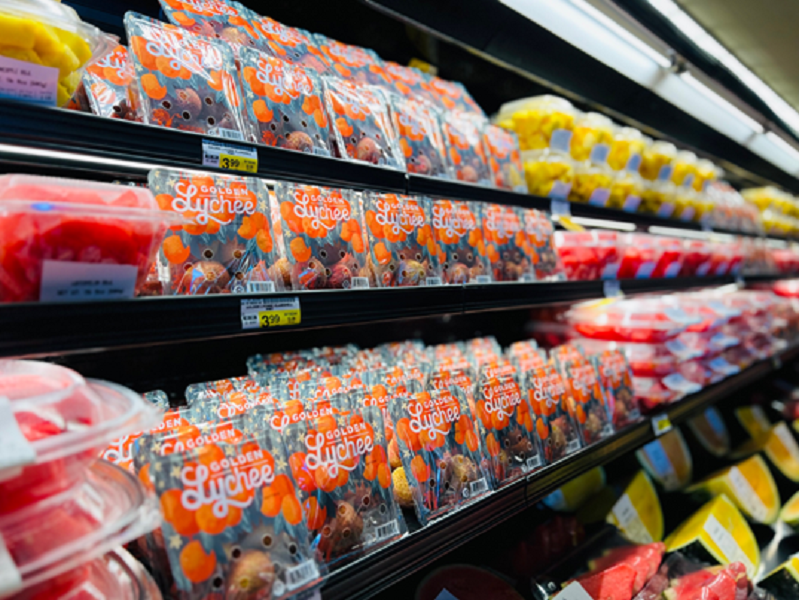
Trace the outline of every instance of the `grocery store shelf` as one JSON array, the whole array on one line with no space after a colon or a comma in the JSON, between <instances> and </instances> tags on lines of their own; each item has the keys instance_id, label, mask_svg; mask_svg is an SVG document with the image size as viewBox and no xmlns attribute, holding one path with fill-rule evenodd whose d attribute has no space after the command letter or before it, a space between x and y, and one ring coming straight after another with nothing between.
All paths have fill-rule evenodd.
<instances>
[{"instance_id":1,"label":"grocery store shelf","mask_svg":"<svg viewBox=\"0 0 799 600\"><path fill-rule=\"evenodd\" d=\"M259 334L271 331L285 331L500 310L508 310L570 302L602 297L610 290L603 281L573 282L503 283L499 284L359 290L335 290L263 295L219 295L192 297L163 297L88 303L25 303L0 305L0 356L26 356L127 347ZM299 297L302 321L297 325L268 329L242 329L241 308L244 299ZM682 290L695 287L724 285L737 281L733 276L722 277L627 280L619 282L620 291L627 294ZM753 281L770 281L778 277L762 276Z\"/></svg>"},{"instance_id":2,"label":"grocery store shelf","mask_svg":"<svg viewBox=\"0 0 799 600\"><path fill-rule=\"evenodd\" d=\"M359 599L370 598L454 549L533 505L567 481L593 468L610 462L654 440L652 418L648 417L636 424L623 429L610 438L579 451L529 476L526 481L519 481L484 498L425 527L412 532L404 538L332 573L322 591L325 600L342 598ZM703 390L676 403L663 411L675 426L734 392L781 368L781 364L799 356L799 347L782 352L777 358L761 361L738 374Z\"/></svg>"},{"instance_id":3,"label":"grocery store shelf","mask_svg":"<svg viewBox=\"0 0 799 600\"><path fill-rule=\"evenodd\" d=\"M144 180L149 170L158 166L187 169L220 170L202 165L204 136L194 133L99 117L88 114L0 100L0 162L9 170L17 169L78 177ZM499 203L548 210L553 202L546 198L455 181L416 175L366 164L288 151L283 149L234 141L236 145L257 149L258 156L258 175L267 179L289 179L320 184L428 195L438 197ZM643 230L652 225L679 229L700 230L701 226L695 223L577 203L565 203L573 216L631 223ZM727 229L716 229L721 232L738 233Z\"/></svg>"}]
</instances>

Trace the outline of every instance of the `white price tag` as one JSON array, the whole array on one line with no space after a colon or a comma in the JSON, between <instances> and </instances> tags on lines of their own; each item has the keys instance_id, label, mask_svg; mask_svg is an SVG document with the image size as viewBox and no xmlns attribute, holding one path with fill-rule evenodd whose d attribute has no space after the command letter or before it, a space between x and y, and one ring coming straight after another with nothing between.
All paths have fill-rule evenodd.
<instances>
[{"instance_id":1,"label":"white price tag","mask_svg":"<svg viewBox=\"0 0 799 600\"><path fill-rule=\"evenodd\" d=\"M258 169L258 153L256 148L236 145L222 142L203 139L203 166L209 166L227 170L247 172L248 173L256 173Z\"/></svg>"},{"instance_id":2,"label":"white price tag","mask_svg":"<svg viewBox=\"0 0 799 600\"><path fill-rule=\"evenodd\" d=\"M8 550L2 536L0 536L0 594L7 594L15 591L22 587L22 580L21 575Z\"/></svg>"},{"instance_id":3,"label":"white price tag","mask_svg":"<svg viewBox=\"0 0 799 600\"><path fill-rule=\"evenodd\" d=\"M241 320L243 329L249 329L295 325L301 323L301 313L299 297L294 297L270 299L241 299Z\"/></svg>"},{"instance_id":4,"label":"white price tag","mask_svg":"<svg viewBox=\"0 0 799 600\"><path fill-rule=\"evenodd\" d=\"M522 464L522 470L526 473L532 471L541 466L541 459L539 455L526 459Z\"/></svg>"},{"instance_id":5,"label":"white price tag","mask_svg":"<svg viewBox=\"0 0 799 600\"><path fill-rule=\"evenodd\" d=\"M137 265L122 265L45 260L43 264L40 291L40 301L55 302L90 301L109 300L133 298L138 271Z\"/></svg>"},{"instance_id":6,"label":"white price tag","mask_svg":"<svg viewBox=\"0 0 799 600\"><path fill-rule=\"evenodd\" d=\"M290 591L317 579L320 577L318 568L314 560L309 560L293 567L287 568L285 572L286 586Z\"/></svg>"},{"instance_id":7,"label":"white price tag","mask_svg":"<svg viewBox=\"0 0 799 600\"><path fill-rule=\"evenodd\" d=\"M20 467L34 462L36 458L36 453L33 447L20 430L11 405L11 401L7 397L0 395L0 438L2 442L0 446L0 480L16 475ZM6 473L7 468L12 471Z\"/></svg>"},{"instance_id":8,"label":"white price tag","mask_svg":"<svg viewBox=\"0 0 799 600\"><path fill-rule=\"evenodd\" d=\"M364 535L367 543L372 544L378 543L386 539L396 537L400 532L399 526L397 520L393 520L380 525L374 525L370 524L364 527Z\"/></svg>"},{"instance_id":9,"label":"white price tag","mask_svg":"<svg viewBox=\"0 0 799 600\"><path fill-rule=\"evenodd\" d=\"M749 482L740 471L736 465L729 470L729 480L739 500L753 518L762 523L768 516L768 510Z\"/></svg>"},{"instance_id":10,"label":"white price tag","mask_svg":"<svg viewBox=\"0 0 799 600\"><path fill-rule=\"evenodd\" d=\"M747 573L750 577L754 576L755 569L753 564L745 553L743 552L733 536L728 530L724 528L715 516L711 513L705 522L704 527L705 532L709 535L712 541L717 545L728 562L741 562L746 566Z\"/></svg>"},{"instance_id":11,"label":"white price tag","mask_svg":"<svg viewBox=\"0 0 799 600\"><path fill-rule=\"evenodd\" d=\"M44 66L28 62L0 56L0 98L6 98L50 106L57 106L57 89L59 77L59 68Z\"/></svg>"},{"instance_id":12,"label":"white price tag","mask_svg":"<svg viewBox=\"0 0 799 600\"><path fill-rule=\"evenodd\" d=\"M653 431L656 437L658 437L671 430L672 429L672 425L669 418L667 414L663 413L652 417L652 425Z\"/></svg>"},{"instance_id":13,"label":"white price tag","mask_svg":"<svg viewBox=\"0 0 799 600\"><path fill-rule=\"evenodd\" d=\"M620 528L627 538L638 544L646 544L654 542L651 535L642 521L628 494L624 493L613 507L612 512L618 523Z\"/></svg>"},{"instance_id":14,"label":"white price tag","mask_svg":"<svg viewBox=\"0 0 799 600\"><path fill-rule=\"evenodd\" d=\"M554 598L554 600L592 600L592 598L585 590L579 582L572 582L558 594Z\"/></svg>"}]
</instances>

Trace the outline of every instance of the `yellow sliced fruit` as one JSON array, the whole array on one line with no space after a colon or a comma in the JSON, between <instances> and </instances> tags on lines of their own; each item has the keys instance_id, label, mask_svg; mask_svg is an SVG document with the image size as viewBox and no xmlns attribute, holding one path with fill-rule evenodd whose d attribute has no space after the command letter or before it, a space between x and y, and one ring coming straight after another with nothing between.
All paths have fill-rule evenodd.
<instances>
[{"instance_id":1,"label":"yellow sliced fruit","mask_svg":"<svg viewBox=\"0 0 799 600\"><path fill-rule=\"evenodd\" d=\"M39 65L42 65L40 58L33 49L24 49L11 46L0 46L0 55L10 58Z\"/></svg>"},{"instance_id":2,"label":"yellow sliced fruit","mask_svg":"<svg viewBox=\"0 0 799 600\"><path fill-rule=\"evenodd\" d=\"M780 505L780 499L776 484L766 463L758 454L713 474L689 488L687 492L697 492L714 496L724 494L732 500L739 509L753 521L765 524L770 524L776 521L779 515Z\"/></svg>"},{"instance_id":3,"label":"yellow sliced fruit","mask_svg":"<svg viewBox=\"0 0 799 600\"><path fill-rule=\"evenodd\" d=\"M607 517L607 522L616 526L629 541L638 544L645 544L661 541L664 533L664 525L662 509L654 486L645 471L640 470L627 487Z\"/></svg>"},{"instance_id":4,"label":"yellow sliced fruit","mask_svg":"<svg viewBox=\"0 0 799 600\"><path fill-rule=\"evenodd\" d=\"M745 455L757 452L763 452L775 468L787 478L794 482L799 482L799 447L789 427L783 422L769 428L763 434L746 442L736 450L736 454Z\"/></svg>"},{"instance_id":5,"label":"yellow sliced fruit","mask_svg":"<svg viewBox=\"0 0 799 600\"><path fill-rule=\"evenodd\" d=\"M41 55L42 64L59 69L59 79L65 77L80 67L81 63L78 58L70 48L65 45L61 45L60 49L54 52Z\"/></svg>"},{"instance_id":6,"label":"yellow sliced fruit","mask_svg":"<svg viewBox=\"0 0 799 600\"><path fill-rule=\"evenodd\" d=\"M761 406L746 406L740 407L735 410L736 417L742 426L752 438L756 439L767 432L770 428L771 424Z\"/></svg>"},{"instance_id":7,"label":"yellow sliced fruit","mask_svg":"<svg viewBox=\"0 0 799 600\"><path fill-rule=\"evenodd\" d=\"M72 95L66 88L65 86L60 83L57 86L57 99L56 97L57 106L64 106L70 99Z\"/></svg>"},{"instance_id":8,"label":"yellow sliced fruit","mask_svg":"<svg viewBox=\"0 0 799 600\"><path fill-rule=\"evenodd\" d=\"M60 29L55 29L55 31L61 41L72 51L79 61L79 65L85 64L92 57L92 50L88 43L78 35L76 33Z\"/></svg>"},{"instance_id":9,"label":"yellow sliced fruit","mask_svg":"<svg viewBox=\"0 0 799 600\"><path fill-rule=\"evenodd\" d=\"M715 407L710 407L701 414L689 420L688 424L692 432L697 439L706 450L715 456L722 457L726 455L730 449L730 440L728 431L723 419L718 411Z\"/></svg>"},{"instance_id":10,"label":"yellow sliced fruit","mask_svg":"<svg viewBox=\"0 0 799 600\"><path fill-rule=\"evenodd\" d=\"M671 491L678 490L690 483L692 475L692 459L684 439L679 429L673 429L636 452L637 458L648 474L666 490Z\"/></svg>"},{"instance_id":11,"label":"yellow sliced fruit","mask_svg":"<svg viewBox=\"0 0 799 600\"><path fill-rule=\"evenodd\" d=\"M6 14L0 14L0 39L4 45L30 50L34 48L38 23L28 18L14 16Z\"/></svg>"},{"instance_id":12,"label":"yellow sliced fruit","mask_svg":"<svg viewBox=\"0 0 799 600\"><path fill-rule=\"evenodd\" d=\"M35 42L34 49L40 54L53 53L59 51L63 45L54 27L39 23L35 31Z\"/></svg>"},{"instance_id":13,"label":"yellow sliced fruit","mask_svg":"<svg viewBox=\"0 0 799 600\"><path fill-rule=\"evenodd\" d=\"M665 541L667 552L679 551L699 561L726 565L732 562L742 562L745 566L748 576L753 578L760 564L760 551L754 536L747 522L735 505L726 495L722 494L711 500L680 525Z\"/></svg>"},{"instance_id":14,"label":"yellow sliced fruit","mask_svg":"<svg viewBox=\"0 0 799 600\"><path fill-rule=\"evenodd\" d=\"M605 485L605 473L603 467L597 467L579 476L572 479L543 500L544 504L554 510L561 512L573 512L580 508L591 496Z\"/></svg>"},{"instance_id":15,"label":"yellow sliced fruit","mask_svg":"<svg viewBox=\"0 0 799 600\"><path fill-rule=\"evenodd\" d=\"M757 585L761 588L772 594L774 598L781 599L790 599L799 598L799 557L793 556L770 573L760 581Z\"/></svg>"},{"instance_id":16,"label":"yellow sliced fruit","mask_svg":"<svg viewBox=\"0 0 799 600\"><path fill-rule=\"evenodd\" d=\"M780 520L794 527L799 524L799 492L797 492L784 504L780 514Z\"/></svg>"}]
</instances>

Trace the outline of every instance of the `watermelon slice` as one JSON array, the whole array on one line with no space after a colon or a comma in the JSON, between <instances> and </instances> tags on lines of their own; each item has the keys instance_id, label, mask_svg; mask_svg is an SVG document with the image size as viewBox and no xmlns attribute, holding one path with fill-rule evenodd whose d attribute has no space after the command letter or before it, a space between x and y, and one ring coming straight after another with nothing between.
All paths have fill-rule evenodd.
<instances>
[{"instance_id":1,"label":"watermelon slice","mask_svg":"<svg viewBox=\"0 0 799 600\"><path fill-rule=\"evenodd\" d=\"M661 541L647 545L631 546L625 546L611 549L604 555L588 564L592 573L601 571L618 564L624 564L635 570L636 574L633 590L633 594L637 594L644 586L648 580L656 574L660 566L665 549L665 545Z\"/></svg>"},{"instance_id":2,"label":"watermelon slice","mask_svg":"<svg viewBox=\"0 0 799 600\"><path fill-rule=\"evenodd\" d=\"M718 566L705 568L682 577L672 584L673 585L662 594L668 600L745 600L749 593L749 581L746 575L745 566L741 563L732 563L725 567Z\"/></svg>"},{"instance_id":3,"label":"watermelon slice","mask_svg":"<svg viewBox=\"0 0 799 600\"><path fill-rule=\"evenodd\" d=\"M607 569L579 577L576 581L581 584L588 595L594 600L631 600L634 594L633 589L637 575L635 569L625 564L617 564Z\"/></svg>"}]
</instances>

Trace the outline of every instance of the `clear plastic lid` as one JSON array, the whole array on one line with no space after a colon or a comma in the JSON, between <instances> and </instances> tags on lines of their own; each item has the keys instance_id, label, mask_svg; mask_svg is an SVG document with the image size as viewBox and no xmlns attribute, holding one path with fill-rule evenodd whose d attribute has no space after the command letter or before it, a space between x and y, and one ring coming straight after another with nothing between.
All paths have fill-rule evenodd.
<instances>
[{"instance_id":1,"label":"clear plastic lid","mask_svg":"<svg viewBox=\"0 0 799 600\"><path fill-rule=\"evenodd\" d=\"M77 34L85 41L91 45L95 45L102 37L107 36L99 29L82 21L73 8L56 0L1 0L0 5L0 14L7 14L19 17L23 17L66 31Z\"/></svg>"},{"instance_id":2,"label":"clear plastic lid","mask_svg":"<svg viewBox=\"0 0 799 600\"><path fill-rule=\"evenodd\" d=\"M597 162L605 162L613 140L616 127L610 119L603 115L593 112L581 113L575 120L571 145L571 156L577 160L586 160L591 159ZM595 153L591 151L598 145L604 145L604 149Z\"/></svg>"},{"instance_id":3,"label":"clear plastic lid","mask_svg":"<svg viewBox=\"0 0 799 600\"><path fill-rule=\"evenodd\" d=\"M33 586L77 567L155 528L161 520L155 497L148 496L136 478L122 469L99 459L87 472L85 480L81 484L53 497L0 517L0 533L21 581L21 588L0 590L6 593Z\"/></svg>"},{"instance_id":4,"label":"clear plastic lid","mask_svg":"<svg viewBox=\"0 0 799 600\"><path fill-rule=\"evenodd\" d=\"M495 120L499 122L507 118L520 111L538 111L551 113L558 112L573 116L577 115L578 111L569 101L561 97L550 95L541 95L519 99L503 104L500 108Z\"/></svg>"},{"instance_id":5,"label":"clear plastic lid","mask_svg":"<svg viewBox=\"0 0 799 600\"><path fill-rule=\"evenodd\" d=\"M44 211L49 210L48 205L90 206L94 209L101 209L106 206L118 209L133 210L160 211L154 197L147 188L74 179L18 174L0 175L0 206L9 201L26 201L40 203L35 206L36 210Z\"/></svg>"}]
</instances>

